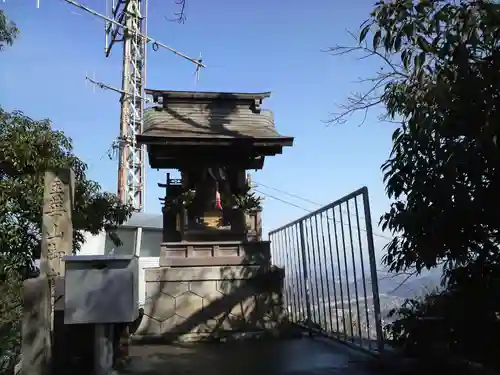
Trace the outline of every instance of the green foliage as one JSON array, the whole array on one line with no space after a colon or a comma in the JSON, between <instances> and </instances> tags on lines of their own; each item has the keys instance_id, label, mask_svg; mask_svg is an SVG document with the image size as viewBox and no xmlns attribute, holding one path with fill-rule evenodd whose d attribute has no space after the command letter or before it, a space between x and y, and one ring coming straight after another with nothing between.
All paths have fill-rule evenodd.
<instances>
[{"instance_id":1,"label":"green foliage","mask_svg":"<svg viewBox=\"0 0 500 375\"><path fill-rule=\"evenodd\" d=\"M43 193L45 171L50 168L71 167L75 173L75 203L73 213L73 251L77 253L84 241L83 232L98 233L103 229L111 231L128 218L133 210L131 206L122 204L115 194L102 192L100 186L86 177L87 165L72 153L72 141L61 132L53 130L49 120L34 120L17 111L9 113L0 107L0 296L0 374L11 374L19 358L21 341L20 332L22 309L21 289L23 279L30 276L34 258L40 257ZM7 44L11 45L18 32L14 24L8 21L4 13L0 9L0 50ZM112 239L119 245L119 238L112 234Z\"/></svg>"},{"instance_id":2,"label":"green foliage","mask_svg":"<svg viewBox=\"0 0 500 375\"><path fill-rule=\"evenodd\" d=\"M194 189L189 189L184 191L178 196L174 197L167 195L165 205L166 209L172 209L178 212L183 208L189 208L193 203L196 197L196 193Z\"/></svg>"},{"instance_id":3,"label":"green foliage","mask_svg":"<svg viewBox=\"0 0 500 375\"><path fill-rule=\"evenodd\" d=\"M10 22L1 8L0 10L0 50L4 49L5 45L12 45L14 40L18 35L19 31L15 24L11 20Z\"/></svg>"},{"instance_id":4,"label":"green foliage","mask_svg":"<svg viewBox=\"0 0 500 375\"><path fill-rule=\"evenodd\" d=\"M72 153L72 142L62 132L52 130L49 120L36 121L19 112L7 112L0 108L0 249L5 252L19 265L25 265L40 253L44 173L48 168L71 167L75 173L75 203L73 215L74 239L74 253L79 250L84 240L83 231L97 234L104 229L112 231L116 225L126 220L132 212L132 207L121 204L115 194L102 192L98 183L86 178L87 165Z\"/></svg>"},{"instance_id":5,"label":"green foliage","mask_svg":"<svg viewBox=\"0 0 500 375\"><path fill-rule=\"evenodd\" d=\"M63 133L52 129L49 120L36 121L19 112L7 112L0 108L0 291L2 298L0 305L0 336L2 340L0 347L0 373L11 372L17 360L20 346L21 289L23 280L31 270L34 258L39 257L41 250L41 234L44 174L48 168L71 167L75 172L75 204L73 212L74 239L73 251L77 253L84 241L83 232L98 233L104 229L111 231L129 217L133 210L130 206L121 204L116 195L101 191L100 186L86 177L87 166L72 153L72 142Z\"/></svg>"},{"instance_id":6,"label":"green foliage","mask_svg":"<svg viewBox=\"0 0 500 375\"><path fill-rule=\"evenodd\" d=\"M500 113L500 5L495 1L391 0L378 2L368 21L362 25L358 38L359 47L333 49L338 54L361 50L382 59L385 69L372 80L374 87L357 101L351 100L347 113L381 103L385 105L388 119L401 124L393 134L393 147L389 158L383 166L387 194L393 201L389 211L381 219L382 228L393 232L393 240L387 245L384 261L392 272L414 270L418 272L444 264L443 284L445 290L420 300L411 300L397 312L399 318L387 328L396 344L412 352L430 353L438 342L440 349L452 355L500 367L495 357L500 348L498 296L500 292L499 250L500 240L500 197L500 151L499 147ZM370 100L362 101L374 93Z\"/></svg>"},{"instance_id":7,"label":"green foliage","mask_svg":"<svg viewBox=\"0 0 500 375\"><path fill-rule=\"evenodd\" d=\"M258 196L253 192L251 191L251 187L248 183L243 190L237 194L233 194L232 199L234 203L234 207L241 209L246 212L258 209L261 209L261 204L262 198Z\"/></svg>"},{"instance_id":8,"label":"green foliage","mask_svg":"<svg viewBox=\"0 0 500 375\"><path fill-rule=\"evenodd\" d=\"M2 297L0 299L0 337L2 338L0 341L0 375L11 372L18 360L21 343L21 325L22 303L21 294L22 280L21 275L11 269L8 260L0 257L0 293Z\"/></svg>"},{"instance_id":9,"label":"green foliage","mask_svg":"<svg viewBox=\"0 0 500 375\"><path fill-rule=\"evenodd\" d=\"M416 267L417 271L436 266L442 259L448 268L474 260L491 258L497 254L500 217L495 214L500 179L496 167L500 159L497 141L500 126L498 109L500 86L492 82L500 82L500 9L498 5L485 1L452 3L447 1L424 1L417 2L398 0L387 2L380 2L366 25L373 33L373 46L392 58L392 64L400 67L399 75L385 86L382 98L391 117L401 119L403 125L393 133L393 147L390 158L383 166L388 195L395 200L390 210L382 219L383 226L397 234L387 248L386 262L394 272Z\"/></svg>"},{"instance_id":10,"label":"green foliage","mask_svg":"<svg viewBox=\"0 0 500 375\"><path fill-rule=\"evenodd\" d=\"M452 357L483 364L493 368L500 368L500 361L497 354L499 349L500 322L497 315L500 310L500 303L497 297L500 292L500 269L498 265L482 266L472 263L465 267L459 267L454 270L454 281L450 283L447 289L439 293L432 294L420 299L412 300L407 300L401 308L393 310L390 314L398 316L396 320L385 327L386 332L394 345L402 349L408 354L423 358L431 356Z\"/></svg>"}]
</instances>

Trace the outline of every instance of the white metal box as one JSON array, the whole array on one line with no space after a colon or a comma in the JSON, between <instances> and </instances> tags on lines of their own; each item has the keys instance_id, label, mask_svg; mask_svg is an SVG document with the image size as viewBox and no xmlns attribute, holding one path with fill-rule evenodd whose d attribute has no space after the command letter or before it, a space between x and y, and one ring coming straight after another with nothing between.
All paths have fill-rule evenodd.
<instances>
[{"instance_id":1,"label":"white metal box","mask_svg":"<svg viewBox=\"0 0 500 375\"><path fill-rule=\"evenodd\" d=\"M65 301L64 324L100 324L133 322L138 316L138 257L134 255L82 255L78 256L64 256L65 266Z\"/></svg>"}]
</instances>

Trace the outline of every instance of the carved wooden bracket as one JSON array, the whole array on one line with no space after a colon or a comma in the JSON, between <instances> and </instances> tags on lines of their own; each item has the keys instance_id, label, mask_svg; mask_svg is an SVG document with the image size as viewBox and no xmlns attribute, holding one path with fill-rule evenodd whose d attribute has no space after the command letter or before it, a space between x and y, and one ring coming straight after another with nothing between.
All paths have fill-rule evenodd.
<instances>
[{"instance_id":1,"label":"carved wooden bracket","mask_svg":"<svg viewBox=\"0 0 500 375\"><path fill-rule=\"evenodd\" d=\"M261 111L261 109L262 99L254 99L254 103L253 107L254 107L253 109L255 113L260 113Z\"/></svg>"}]
</instances>

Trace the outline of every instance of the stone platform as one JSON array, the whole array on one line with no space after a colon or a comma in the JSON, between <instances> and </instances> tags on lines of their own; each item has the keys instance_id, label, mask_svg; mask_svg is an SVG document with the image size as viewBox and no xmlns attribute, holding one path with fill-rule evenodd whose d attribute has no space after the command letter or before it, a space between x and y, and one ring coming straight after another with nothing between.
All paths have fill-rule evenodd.
<instances>
[{"instance_id":1,"label":"stone platform","mask_svg":"<svg viewBox=\"0 0 500 375\"><path fill-rule=\"evenodd\" d=\"M197 341L220 338L226 335L260 333L276 329L282 324L284 313L282 306L282 285L284 270L267 266L213 266L211 267L161 267L147 269L145 274L146 288L146 300L143 319L136 332L133 336L133 340L162 342L183 341Z\"/></svg>"}]
</instances>

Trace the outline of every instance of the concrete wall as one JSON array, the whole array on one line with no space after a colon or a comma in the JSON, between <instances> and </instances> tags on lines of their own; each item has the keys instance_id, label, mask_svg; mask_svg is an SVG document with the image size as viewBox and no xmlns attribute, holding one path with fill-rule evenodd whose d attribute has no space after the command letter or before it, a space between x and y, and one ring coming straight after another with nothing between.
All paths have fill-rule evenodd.
<instances>
[{"instance_id":1,"label":"concrete wall","mask_svg":"<svg viewBox=\"0 0 500 375\"><path fill-rule=\"evenodd\" d=\"M139 257L139 287L138 291L139 295L139 304L142 308L145 304L146 298L146 284L145 277L147 269L159 267L159 257Z\"/></svg>"},{"instance_id":2,"label":"concrete wall","mask_svg":"<svg viewBox=\"0 0 500 375\"><path fill-rule=\"evenodd\" d=\"M106 235L104 231L97 235L93 235L90 233L84 233L85 241L80 251L79 255L100 255L104 254L105 248L105 243Z\"/></svg>"}]
</instances>

